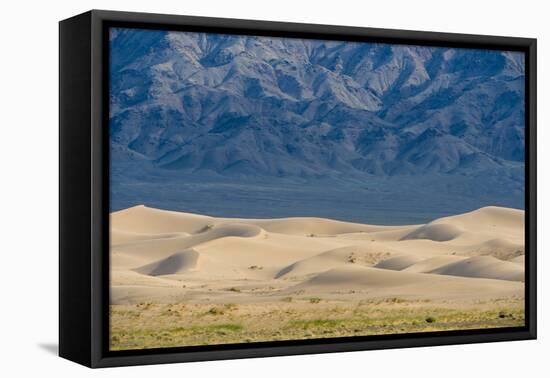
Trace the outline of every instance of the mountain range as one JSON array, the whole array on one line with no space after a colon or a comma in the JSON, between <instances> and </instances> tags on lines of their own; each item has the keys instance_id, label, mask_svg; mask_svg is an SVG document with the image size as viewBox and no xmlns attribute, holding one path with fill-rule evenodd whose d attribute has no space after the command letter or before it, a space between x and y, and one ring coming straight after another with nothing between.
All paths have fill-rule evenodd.
<instances>
[{"instance_id":1,"label":"mountain range","mask_svg":"<svg viewBox=\"0 0 550 378\"><path fill-rule=\"evenodd\" d=\"M524 162L524 62L522 53L496 51L282 38L123 29L113 29L111 36L111 83L110 130L112 148L117 159L146 161L161 169L203 171L212 171L226 175L236 174L278 176L322 176L344 172L389 175L462 172L504 166L509 162Z\"/></svg>"},{"instance_id":2,"label":"mountain range","mask_svg":"<svg viewBox=\"0 0 550 378\"><path fill-rule=\"evenodd\" d=\"M358 184L358 203L400 208L419 200L431 215L444 216L443 204L468 204L451 210L461 212L488 205L523 208L525 140L525 74L523 53L505 51L236 35L113 28L110 35L110 121L112 205L116 209L141 203L185 211L197 204L191 200L210 193L208 198L222 198L211 185L195 192L181 188L192 180L200 184L204 176L215 177L212 182L247 185L246 206L256 200L258 211L239 214L244 217L264 215L265 191L251 187L256 180L274 183L274 193L281 193L283 180L302 180L304 193L295 195L305 199L321 181L327 190L334 186L326 182L348 180L338 189L344 192L350 188L349 179ZM221 210L228 203L221 200L211 207L192 207L197 212L220 210L216 215L232 216ZM290 210L303 205L304 201L285 199ZM308 213L312 214L319 201L309 198ZM377 188L379 196L362 190ZM354 220L365 221L361 216L352 215ZM321 216L334 216L328 211Z\"/></svg>"}]
</instances>

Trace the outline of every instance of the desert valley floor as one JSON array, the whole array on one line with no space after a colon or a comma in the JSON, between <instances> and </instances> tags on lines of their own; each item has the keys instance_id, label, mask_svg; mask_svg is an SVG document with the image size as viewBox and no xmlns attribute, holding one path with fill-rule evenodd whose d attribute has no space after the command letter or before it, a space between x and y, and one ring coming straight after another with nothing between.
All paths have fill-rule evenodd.
<instances>
[{"instance_id":1,"label":"desert valley floor","mask_svg":"<svg viewBox=\"0 0 550 378\"><path fill-rule=\"evenodd\" d=\"M319 218L247 219L219 218L138 206L111 213L111 273L110 346L114 350L284 340L519 326L524 325L524 211L498 207L486 207L467 213L438 219L423 225L381 226L352 223Z\"/></svg>"}]
</instances>

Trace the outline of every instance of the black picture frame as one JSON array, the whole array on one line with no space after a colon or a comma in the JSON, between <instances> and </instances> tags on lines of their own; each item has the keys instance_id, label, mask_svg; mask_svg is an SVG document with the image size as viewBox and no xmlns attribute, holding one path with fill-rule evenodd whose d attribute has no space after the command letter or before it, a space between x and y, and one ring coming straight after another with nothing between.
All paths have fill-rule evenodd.
<instances>
[{"instance_id":1,"label":"black picture frame","mask_svg":"<svg viewBox=\"0 0 550 378\"><path fill-rule=\"evenodd\" d=\"M537 326L536 305L536 39L335 26L137 13L94 10L62 21L59 25L59 117L60 137L59 216L59 356L90 367L101 367L289 355L488 342L535 339ZM108 348L109 265L109 211L108 100L108 30L112 25L167 30L204 31L221 33L359 41L371 41L404 44L508 50L525 52L526 60L526 169L525 174L526 248L525 327L340 338L334 339L285 341L111 352Z\"/></svg>"}]
</instances>

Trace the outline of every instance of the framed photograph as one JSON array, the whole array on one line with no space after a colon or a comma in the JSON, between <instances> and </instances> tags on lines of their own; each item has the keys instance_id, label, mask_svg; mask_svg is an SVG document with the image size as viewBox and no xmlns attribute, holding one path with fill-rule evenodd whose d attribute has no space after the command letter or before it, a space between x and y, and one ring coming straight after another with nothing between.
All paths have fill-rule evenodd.
<instances>
[{"instance_id":1,"label":"framed photograph","mask_svg":"<svg viewBox=\"0 0 550 378\"><path fill-rule=\"evenodd\" d=\"M98 367L529 339L536 338L536 39L100 11L95 10L60 22L60 356L91 367Z\"/></svg>"}]
</instances>

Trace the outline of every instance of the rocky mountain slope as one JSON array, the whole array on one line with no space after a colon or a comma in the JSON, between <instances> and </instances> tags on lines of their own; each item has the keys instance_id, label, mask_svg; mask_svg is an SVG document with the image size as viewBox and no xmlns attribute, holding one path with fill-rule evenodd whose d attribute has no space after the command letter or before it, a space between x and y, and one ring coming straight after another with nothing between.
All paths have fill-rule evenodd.
<instances>
[{"instance_id":1,"label":"rocky mountain slope","mask_svg":"<svg viewBox=\"0 0 550 378\"><path fill-rule=\"evenodd\" d=\"M524 157L524 62L521 53L492 51L292 39L285 39L193 33L143 31L115 29L111 37L111 140L118 160L146 160L161 168L177 170L209 170L224 174L249 174L273 176L312 176L343 172L388 175L467 172L506 165L508 161L522 162Z\"/></svg>"}]
</instances>

